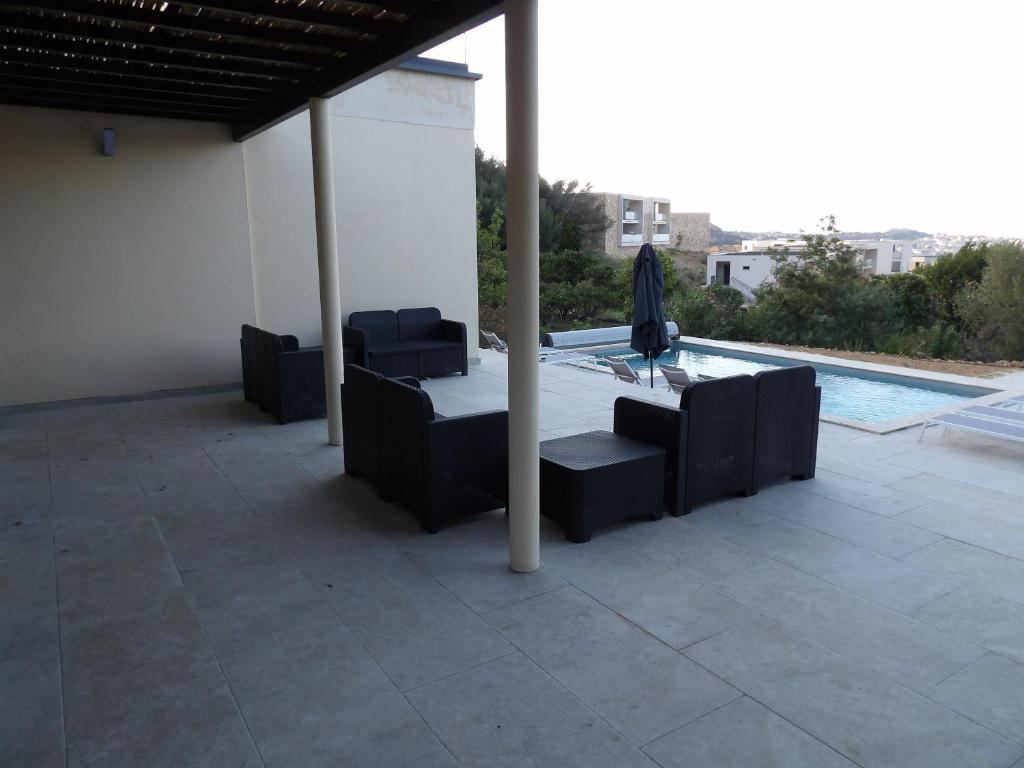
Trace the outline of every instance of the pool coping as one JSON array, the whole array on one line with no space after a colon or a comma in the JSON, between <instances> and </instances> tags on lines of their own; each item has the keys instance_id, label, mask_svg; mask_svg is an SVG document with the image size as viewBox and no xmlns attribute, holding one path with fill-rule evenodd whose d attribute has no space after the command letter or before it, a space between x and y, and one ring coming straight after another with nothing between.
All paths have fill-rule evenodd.
<instances>
[{"instance_id":1,"label":"pool coping","mask_svg":"<svg viewBox=\"0 0 1024 768\"><path fill-rule=\"evenodd\" d=\"M993 379L930 371L809 353L797 352L778 348L680 335L677 340L686 344L714 348L747 354L778 358L893 376L940 384L952 384L990 390L990 394L887 421L873 423L825 413L820 414L820 420L874 434L886 434L920 425L935 416L956 411L971 405L987 405L999 402L1013 396L1024 395L1024 381L1020 388L1003 386L997 383L1002 378L1013 375L1017 371L1011 370ZM621 348L623 344L612 344L572 350L578 352L592 352ZM597 366L586 366L591 369L602 370Z\"/></svg>"}]
</instances>

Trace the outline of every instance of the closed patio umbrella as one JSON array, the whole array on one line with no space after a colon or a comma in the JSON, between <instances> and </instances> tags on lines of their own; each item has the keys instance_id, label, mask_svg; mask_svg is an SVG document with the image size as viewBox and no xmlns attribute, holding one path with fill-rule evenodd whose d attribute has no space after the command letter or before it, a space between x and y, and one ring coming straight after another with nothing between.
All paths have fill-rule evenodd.
<instances>
[{"instance_id":1,"label":"closed patio umbrella","mask_svg":"<svg viewBox=\"0 0 1024 768\"><path fill-rule=\"evenodd\" d=\"M646 242L641 248L634 262L633 280L634 304L630 347L650 360L651 389L653 387L653 373L654 359L669 348L669 343L663 306L664 279L660 263L652 246Z\"/></svg>"}]
</instances>

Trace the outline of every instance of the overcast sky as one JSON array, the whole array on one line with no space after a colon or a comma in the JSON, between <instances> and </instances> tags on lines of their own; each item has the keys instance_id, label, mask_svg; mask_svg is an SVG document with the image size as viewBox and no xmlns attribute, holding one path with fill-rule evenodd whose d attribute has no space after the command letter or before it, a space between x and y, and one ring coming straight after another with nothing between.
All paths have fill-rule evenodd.
<instances>
[{"instance_id":1,"label":"overcast sky","mask_svg":"<svg viewBox=\"0 0 1024 768\"><path fill-rule=\"evenodd\" d=\"M729 230L811 230L820 216L834 213L842 230L868 230L907 227L945 233L1024 237L1024 67L1021 57L1024 3L1019 0L912 0L754 1L742 0L540 0L541 174L548 179L578 179L601 191L669 197L674 211L710 211L713 222ZM484 75L476 90L476 141L486 152L504 158L503 20L499 17L427 54L462 62Z\"/></svg>"}]
</instances>

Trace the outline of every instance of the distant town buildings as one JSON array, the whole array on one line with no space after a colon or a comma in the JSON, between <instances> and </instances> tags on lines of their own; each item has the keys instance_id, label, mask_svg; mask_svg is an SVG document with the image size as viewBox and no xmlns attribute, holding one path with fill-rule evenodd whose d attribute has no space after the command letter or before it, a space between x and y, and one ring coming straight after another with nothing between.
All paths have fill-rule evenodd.
<instances>
[{"instance_id":1,"label":"distant town buildings","mask_svg":"<svg viewBox=\"0 0 1024 768\"><path fill-rule=\"evenodd\" d=\"M617 259L633 258L642 243L650 243L656 247L666 248L671 247L689 251L706 251L710 242L710 213L672 213L670 199L615 193L592 192L588 193L602 201L606 217L612 221L612 225L600 236L586 245Z\"/></svg>"}]
</instances>

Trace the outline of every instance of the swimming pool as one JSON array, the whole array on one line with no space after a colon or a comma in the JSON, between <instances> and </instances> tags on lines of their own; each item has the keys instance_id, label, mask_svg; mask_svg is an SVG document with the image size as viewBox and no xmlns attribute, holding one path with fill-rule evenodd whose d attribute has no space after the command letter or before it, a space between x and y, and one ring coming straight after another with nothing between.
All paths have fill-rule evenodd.
<instances>
[{"instance_id":1,"label":"swimming pool","mask_svg":"<svg viewBox=\"0 0 1024 768\"><path fill-rule=\"evenodd\" d=\"M993 390L962 385L942 383L815 363L818 384L822 390L821 411L827 414L872 423L884 422L905 417L990 394ZM802 364L801 361L678 342L655 361L655 386L665 386L657 368L657 364L682 366L694 379L699 374L716 377L755 373L759 371ZM595 357L622 356L647 379L649 363L631 349L623 348L596 351Z\"/></svg>"}]
</instances>

